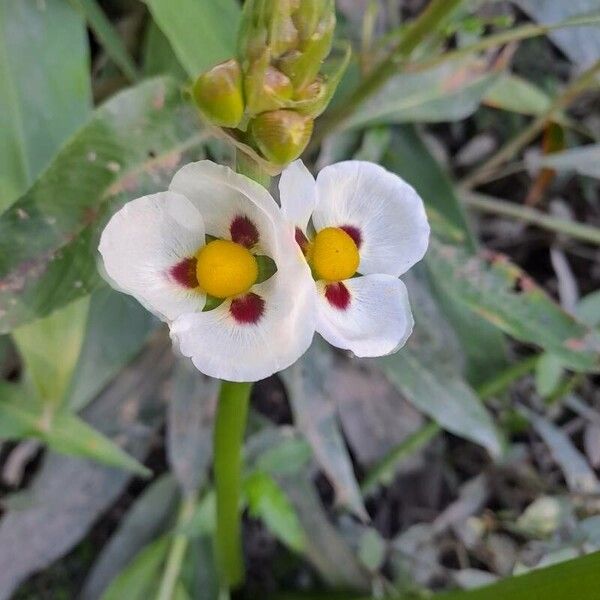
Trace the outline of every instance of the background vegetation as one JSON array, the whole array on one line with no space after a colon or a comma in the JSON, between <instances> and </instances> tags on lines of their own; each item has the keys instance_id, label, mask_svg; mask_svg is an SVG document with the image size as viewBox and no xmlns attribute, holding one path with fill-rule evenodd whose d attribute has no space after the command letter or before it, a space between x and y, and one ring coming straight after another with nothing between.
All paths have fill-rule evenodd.
<instances>
[{"instance_id":1,"label":"background vegetation","mask_svg":"<svg viewBox=\"0 0 600 600\"><path fill-rule=\"evenodd\" d=\"M600 2L596 0L379 0L338 0L338 37L353 42L353 62L328 112L316 122L316 138L305 158L313 169L351 156L376 161L410 181L424 198L434 231L429 255L408 281L417 327L407 347L394 356L370 361L353 360L317 341L295 368L255 385L245 448L244 535L248 579L238 598L422 597L456 588L447 598L595 598L600 574L600 419L599 405L600 326ZM210 476L212 419L218 387L172 354L165 330L133 300L108 288L97 272L97 239L108 216L130 198L166 188L173 172L183 163L206 156L226 164L232 150L206 132L183 91L192 77L233 54L240 6L236 0L0 0L0 544L0 599L218 599L212 549L214 502ZM505 578L506 582L478 593L461 592ZM515 576L556 563L554 567L522 577Z\"/></svg>"}]
</instances>

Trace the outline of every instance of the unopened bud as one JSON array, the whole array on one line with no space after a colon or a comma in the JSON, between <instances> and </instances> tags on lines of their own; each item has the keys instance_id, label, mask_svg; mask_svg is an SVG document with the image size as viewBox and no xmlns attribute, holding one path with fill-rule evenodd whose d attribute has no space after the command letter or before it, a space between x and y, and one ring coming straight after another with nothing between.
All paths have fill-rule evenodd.
<instances>
[{"instance_id":1,"label":"unopened bud","mask_svg":"<svg viewBox=\"0 0 600 600\"><path fill-rule=\"evenodd\" d=\"M301 42L298 48L283 55L278 62L278 68L289 77L297 89L303 88L312 82L320 71L323 61L330 54L335 26L335 17L332 12L320 22L312 35L307 39Z\"/></svg>"},{"instance_id":2,"label":"unopened bud","mask_svg":"<svg viewBox=\"0 0 600 600\"><path fill-rule=\"evenodd\" d=\"M292 98L294 90L291 81L287 76L277 69L268 65L268 58L266 63L256 62L249 70L244 78L248 114L254 115L283 108L286 104Z\"/></svg>"},{"instance_id":3,"label":"unopened bud","mask_svg":"<svg viewBox=\"0 0 600 600\"><path fill-rule=\"evenodd\" d=\"M315 118L321 114L326 108L329 98L327 91L327 85L322 77L318 77L312 83L296 92L295 98L295 102L293 106L296 111L302 114Z\"/></svg>"},{"instance_id":4,"label":"unopened bud","mask_svg":"<svg viewBox=\"0 0 600 600\"><path fill-rule=\"evenodd\" d=\"M333 14L335 9L333 0L298 0L292 16L293 21L301 39L305 40L311 37L322 20Z\"/></svg>"},{"instance_id":5,"label":"unopened bud","mask_svg":"<svg viewBox=\"0 0 600 600\"><path fill-rule=\"evenodd\" d=\"M212 124L223 127L234 128L238 126L242 120L244 113L244 102L242 88L242 78L240 66L236 60L232 59L216 66L199 76L193 87L193 96L196 103L202 113Z\"/></svg>"},{"instance_id":6,"label":"unopened bud","mask_svg":"<svg viewBox=\"0 0 600 600\"><path fill-rule=\"evenodd\" d=\"M288 164L300 156L308 144L313 131L313 121L310 117L299 114L292 110L278 110L261 114L250 122L250 133L258 148L265 158L274 164L280 166Z\"/></svg>"}]
</instances>

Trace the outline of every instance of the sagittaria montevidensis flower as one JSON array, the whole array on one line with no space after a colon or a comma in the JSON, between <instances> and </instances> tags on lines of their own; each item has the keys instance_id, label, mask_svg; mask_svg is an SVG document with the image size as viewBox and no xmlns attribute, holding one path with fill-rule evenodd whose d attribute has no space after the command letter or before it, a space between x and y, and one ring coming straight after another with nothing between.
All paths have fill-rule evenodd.
<instances>
[{"instance_id":1,"label":"sagittaria montevidensis flower","mask_svg":"<svg viewBox=\"0 0 600 600\"><path fill-rule=\"evenodd\" d=\"M389 354L402 347L410 335L414 324L406 288L399 277L422 258L427 250L430 230L422 200L413 188L400 178L375 164L361 161L346 161L324 168L315 180L301 161L295 161L283 172L279 184L282 209L295 228L297 242L302 249L313 275L317 310L317 330L328 342L362 357L371 357Z\"/></svg>"},{"instance_id":2,"label":"sagittaria montevidensis flower","mask_svg":"<svg viewBox=\"0 0 600 600\"><path fill-rule=\"evenodd\" d=\"M173 178L169 191L139 198L128 203L111 218L102 235L99 248L108 278L115 287L134 296L149 310L169 324L172 338L184 355L191 358L196 367L205 374L230 381L255 381L286 368L298 359L310 345L315 329L314 293L309 269L293 238L293 231L268 191L248 178L209 161L185 165Z\"/></svg>"}]
</instances>

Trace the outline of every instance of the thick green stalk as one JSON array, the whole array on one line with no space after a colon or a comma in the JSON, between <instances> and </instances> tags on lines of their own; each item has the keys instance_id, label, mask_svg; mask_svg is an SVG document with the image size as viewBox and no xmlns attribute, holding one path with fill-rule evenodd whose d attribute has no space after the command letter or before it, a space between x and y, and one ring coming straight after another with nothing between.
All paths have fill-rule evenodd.
<instances>
[{"instance_id":1,"label":"thick green stalk","mask_svg":"<svg viewBox=\"0 0 600 600\"><path fill-rule=\"evenodd\" d=\"M242 546L240 503L242 468L242 449L252 383L235 383L223 381L218 402L213 441L214 461L214 475L217 504L217 521L215 545L218 565L223 588L236 588L243 584L245 573ZM268 189L270 182L270 177L254 160L238 150L236 154L236 171L256 181Z\"/></svg>"},{"instance_id":2,"label":"thick green stalk","mask_svg":"<svg viewBox=\"0 0 600 600\"><path fill-rule=\"evenodd\" d=\"M238 587L243 583L245 574L242 546L241 530L240 499L242 468L242 448L248 410L251 387L251 383L234 383L222 381L214 430L214 473L217 507L216 548L217 562L223 585L231 589Z\"/></svg>"}]
</instances>

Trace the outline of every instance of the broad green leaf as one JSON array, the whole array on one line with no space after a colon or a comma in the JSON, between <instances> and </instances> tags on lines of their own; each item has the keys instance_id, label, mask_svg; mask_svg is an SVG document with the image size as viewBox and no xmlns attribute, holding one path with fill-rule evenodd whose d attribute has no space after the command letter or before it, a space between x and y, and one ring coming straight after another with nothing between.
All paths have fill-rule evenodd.
<instances>
[{"instance_id":1,"label":"broad green leaf","mask_svg":"<svg viewBox=\"0 0 600 600\"><path fill-rule=\"evenodd\" d=\"M278 477L277 480L286 494L297 514L301 525L305 533L306 543L305 553L306 557L328 585L338 589L365 590L369 588L370 578L368 573L359 560L349 542L333 525L322 504L318 494L312 482L306 474Z\"/></svg>"},{"instance_id":2,"label":"broad green leaf","mask_svg":"<svg viewBox=\"0 0 600 600\"><path fill-rule=\"evenodd\" d=\"M332 355L328 347L315 340L311 348L296 364L285 371L283 375L294 414L296 426L306 437L313 451L315 458L328 477L335 491L337 502L364 518L366 514L358 484L353 471L352 463L344 442L337 419L334 406L327 388L330 379L329 372L332 367Z\"/></svg>"},{"instance_id":3,"label":"broad green leaf","mask_svg":"<svg viewBox=\"0 0 600 600\"><path fill-rule=\"evenodd\" d=\"M143 72L145 76L150 77L162 75L169 75L178 80L185 81L187 76L174 53L167 39L153 20L150 20L145 35L143 50Z\"/></svg>"},{"instance_id":4,"label":"broad green leaf","mask_svg":"<svg viewBox=\"0 0 600 600\"><path fill-rule=\"evenodd\" d=\"M80 596L80 600L93 600L99 598L108 585L142 548L148 544L165 530L177 506L178 487L174 478L169 474L165 474L149 485L135 501L120 521L117 529L102 549L87 577Z\"/></svg>"},{"instance_id":5,"label":"broad green leaf","mask_svg":"<svg viewBox=\"0 0 600 600\"><path fill-rule=\"evenodd\" d=\"M305 549L306 543L304 532L301 527L295 510L278 484L271 476L264 472L258 471L249 476L244 483L244 493L246 497L250 514L255 518L260 518L274 535L286 545L293 550L300 553Z\"/></svg>"},{"instance_id":6,"label":"broad green leaf","mask_svg":"<svg viewBox=\"0 0 600 600\"><path fill-rule=\"evenodd\" d=\"M113 581L100 600L146 600L154 596L157 589L158 580L162 565L166 559L170 544L170 536L164 536L151 543L134 558Z\"/></svg>"},{"instance_id":7,"label":"broad green leaf","mask_svg":"<svg viewBox=\"0 0 600 600\"><path fill-rule=\"evenodd\" d=\"M197 493L206 480L213 456L212 444L214 419L219 391L219 382L202 374L186 359L178 362L173 376L171 397L167 409L167 455L170 467L186 497Z\"/></svg>"},{"instance_id":8,"label":"broad green leaf","mask_svg":"<svg viewBox=\"0 0 600 600\"><path fill-rule=\"evenodd\" d=\"M453 592L434 596L436 600L536 600L582 600L595 598L600 587L600 551L586 556L568 561L546 568L537 570L524 575L508 578L497 584L472 591Z\"/></svg>"},{"instance_id":9,"label":"broad green leaf","mask_svg":"<svg viewBox=\"0 0 600 600\"><path fill-rule=\"evenodd\" d=\"M483 102L487 105L492 107L527 115L539 115L545 113L550 107L552 103L552 99L542 90L528 81L513 74L506 73L500 76L490 87L483 98Z\"/></svg>"},{"instance_id":10,"label":"broad green leaf","mask_svg":"<svg viewBox=\"0 0 600 600\"><path fill-rule=\"evenodd\" d=\"M582 68L588 67L600 57L600 29L596 27L575 27L563 28L549 32L548 36L569 59L577 64ZM514 4L526 12L532 19L541 24L550 24L557 23L571 17L588 14L598 13L599 6L597 0L512 0Z\"/></svg>"},{"instance_id":11,"label":"broad green leaf","mask_svg":"<svg viewBox=\"0 0 600 600\"><path fill-rule=\"evenodd\" d=\"M152 331L158 326L158 321L134 299L127 295L117 292L106 286L102 286L91 295L87 324L80 354L68 392L68 405L72 411L77 412L89 403L101 390L140 350Z\"/></svg>"},{"instance_id":12,"label":"broad green leaf","mask_svg":"<svg viewBox=\"0 0 600 600\"><path fill-rule=\"evenodd\" d=\"M76 416L71 414L62 412L55 415L48 415L43 412L37 412L16 399L12 401L0 401L0 438L7 439L36 438L47 444L54 450L59 453L85 458L89 458L107 465L125 469L146 477L150 471L122 450L113 442Z\"/></svg>"},{"instance_id":13,"label":"broad green leaf","mask_svg":"<svg viewBox=\"0 0 600 600\"><path fill-rule=\"evenodd\" d=\"M98 520L124 494L132 473L77 458L46 452L25 491L21 493L19 506L10 507L7 498L3 499L4 509L0 531L0 593L7 599L22 582L66 554L80 542ZM173 358L164 340L156 340L139 359L113 381L83 413L87 423L113 439L118 439L127 452L142 461L154 445L164 420L165 386L173 366Z\"/></svg>"},{"instance_id":14,"label":"broad green leaf","mask_svg":"<svg viewBox=\"0 0 600 600\"><path fill-rule=\"evenodd\" d=\"M537 345L560 358L565 365L576 371L595 371L600 369L600 334L580 323L559 306L519 268L502 255L471 256L459 248L445 245L432 240L428 254L428 264L439 288L444 293L467 306L473 313L481 316L506 333L521 341Z\"/></svg>"},{"instance_id":15,"label":"broad green leaf","mask_svg":"<svg viewBox=\"0 0 600 600\"><path fill-rule=\"evenodd\" d=\"M239 4L233 0L204 0L200 2L193 0L180 0L176 2L166 2L162 0L146 0L155 21L167 38L180 62L190 77L194 78L207 69L235 55L235 39L240 13Z\"/></svg>"},{"instance_id":16,"label":"broad green leaf","mask_svg":"<svg viewBox=\"0 0 600 600\"><path fill-rule=\"evenodd\" d=\"M474 59L446 63L425 71L415 73L405 72L392 77L380 90L362 104L344 123L345 128L353 128L381 124L420 122L443 122L461 120L473 114L479 106L483 97L500 74L490 71L486 62Z\"/></svg>"},{"instance_id":17,"label":"broad green leaf","mask_svg":"<svg viewBox=\"0 0 600 600\"><path fill-rule=\"evenodd\" d=\"M593 292L581 299L576 307L575 312L578 318L584 323L591 327L597 327L600 323L600 289L599 291Z\"/></svg>"},{"instance_id":18,"label":"broad green leaf","mask_svg":"<svg viewBox=\"0 0 600 600\"><path fill-rule=\"evenodd\" d=\"M463 246L470 252L475 251L476 243L462 206L448 176L432 156L414 127L404 125L394 136L390 150L385 158L384 165L408 181L419 193L424 200L432 227L438 236ZM456 330L468 357L467 375L470 382L479 383L491 377L506 365L505 345L501 334L493 327L444 293L439 291L435 275L432 282L434 290L444 312ZM458 236L448 235L448 224Z\"/></svg>"},{"instance_id":19,"label":"broad green leaf","mask_svg":"<svg viewBox=\"0 0 600 600\"><path fill-rule=\"evenodd\" d=\"M593 144L546 155L542 155L535 157L531 157L528 161L529 166L536 168L547 168L559 171L572 171L582 175L600 179L600 144Z\"/></svg>"},{"instance_id":20,"label":"broad green leaf","mask_svg":"<svg viewBox=\"0 0 600 600\"><path fill-rule=\"evenodd\" d=\"M444 369L436 369L436 365L429 361L424 363L406 347L394 355L377 359L376 364L385 373L388 378L411 403L446 430L485 447L491 455L497 458L502 454L504 443L502 436L495 426L491 416L473 390L457 376L452 376Z\"/></svg>"},{"instance_id":21,"label":"broad green leaf","mask_svg":"<svg viewBox=\"0 0 600 600\"><path fill-rule=\"evenodd\" d=\"M542 416L523 409L534 428L547 445L553 458L562 470L569 489L574 493L591 494L600 492L600 483L593 470L585 458L575 446L569 436L554 424Z\"/></svg>"},{"instance_id":22,"label":"broad green leaf","mask_svg":"<svg viewBox=\"0 0 600 600\"><path fill-rule=\"evenodd\" d=\"M57 408L62 404L79 357L85 331L88 312L89 298L81 298L46 317L23 326L13 332L15 342L25 364L27 377L31 380L33 387L37 392L41 404Z\"/></svg>"},{"instance_id":23,"label":"broad green leaf","mask_svg":"<svg viewBox=\"0 0 600 600\"><path fill-rule=\"evenodd\" d=\"M91 106L91 91L89 77L89 52L85 23L75 9L63 0L47 0L43 3L37 2L3 1L0 5L0 120L0 212L10 204L31 182L47 164L59 146L88 116Z\"/></svg>"},{"instance_id":24,"label":"broad green leaf","mask_svg":"<svg viewBox=\"0 0 600 600\"><path fill-rule=\"evenodd\" d=\"M49 167L30 189L0 217L0 333L46 315L65 304L88 293L98 280L96 261L98 219L111 197L124 193L139 195L166 188L169 175L182 159L182 153L201 142L202 136L196 116L184 100L177 84L172 80L164 78L147 81L117 95L97 110L93 117L62 149Z\"/></svg>"},{"instance_id":25,"label":"broad green leaf","mask_svg":"<svg viewBox=\"0 0 600 600\"><path fill-rule=\"evenodd\" d=\"M563 364L560 358L548 353L544 353L539 359L536 364L535 377L536 390L542 397L547 398L556 390L561 381L564 374Z\"/></svg>"},{"instance_id":26,"label":"broad green leaf","mask_svg":"<svg viewBox=\"0 0 600 600\"><path fill-rule=\"evenodd\" d=\"M123 42L119 34L98 4L96 0L70 0L88 21L90 27L107 54L129 80L133 82L138 79L137 69L133 60Z\"/></svg>"}]
</instances>

